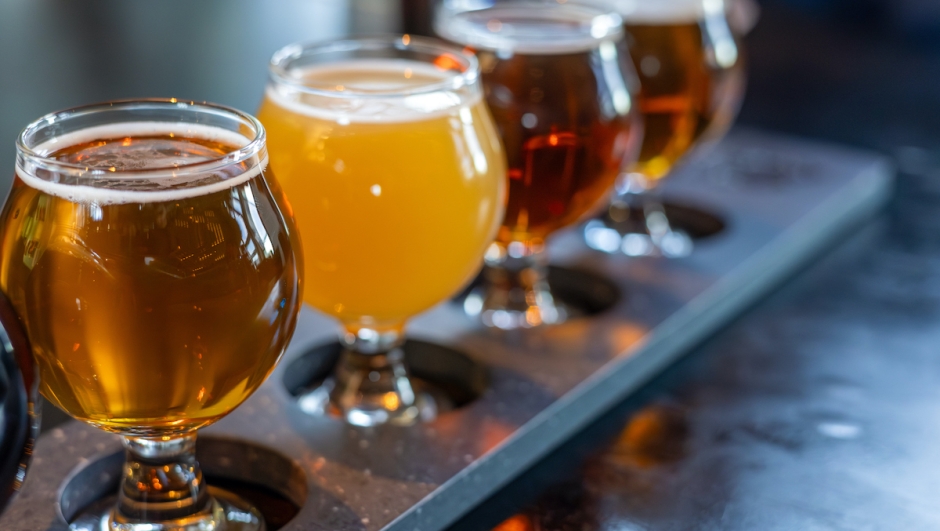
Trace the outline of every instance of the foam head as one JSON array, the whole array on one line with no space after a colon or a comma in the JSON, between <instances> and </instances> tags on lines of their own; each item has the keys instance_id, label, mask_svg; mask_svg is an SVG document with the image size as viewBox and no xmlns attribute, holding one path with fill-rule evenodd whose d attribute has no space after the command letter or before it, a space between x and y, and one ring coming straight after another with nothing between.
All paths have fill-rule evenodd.
<instances>
[{"instance_id":1,"label":"foam head","mask_svg":"<svg viewBox=\"0 0 940 531\"><path fill-rule=\"evenodd\" d=\"M242 135L226 129L204 125L167 122L132 122L90 127L57 137L35 147L32 152L48 159L48 164L36 163L27 158L19 157L17 163L17 174L28 186L73 202L107 204L164 202L211 194L243 183L258 175L268 163L262 150L263 160L254 155L240 161L216 165L210 164L248 145L250 141Z\"/></svg>"},{"instance_id":2,"label":"foam head","mask_svg":"<svg viewBox=\"0 0 940 531\"><path fill-rule=\"evenodd\" d=\"M476 103L482 97L476 87L453 88L447 85L458 73L429 63L407 59L353 59L327 64L312 65L292 70L290 74L301 86L272 83L265 92L271 102L293 113L346 125L352 123L396 123L422 121L458 112L460 108Z\"/></svg>"},{"instance_id":3,"label":"foam head","mask_svg":"<svg viewBox=\"0 0 940 531\"><path fill-rule=\"evenodd\" d=\"M598 0L594 3L606 5L619 13L627 24L661 25L670 24L693 24L703 19L707 8L716 3L721 11L724 0Z\"/></svg>"}]
</instances>

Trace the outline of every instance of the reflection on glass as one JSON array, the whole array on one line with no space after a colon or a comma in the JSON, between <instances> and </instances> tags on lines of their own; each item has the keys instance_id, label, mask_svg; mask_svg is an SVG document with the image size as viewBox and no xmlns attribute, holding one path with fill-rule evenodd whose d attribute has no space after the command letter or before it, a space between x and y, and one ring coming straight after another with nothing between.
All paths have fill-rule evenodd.
<instances>
[{"instance_id":1,"label":"reflection on glass","mask_svg":"<svg viewBox=\"0 0 940 531\"><path fill-rule=\"evenodd\" d=\"M590 7L515 1L478 2L458 1L446 2L436 19L436 30L441 36L475 50L480 59L487 99L507 149L510 187L508 208L496 242L486 254L485 288L466 299L465 311L480 316L485 324L506 329L531 327L565 321L567 309L553 297L546 279L545 241L551 234L580 220L606 199L622 166L634 160L641 132L634 101L635 77L624 43L620 17Z\"/></svg>"},{"instance_id":2,"label":"reflection on glass","mask_svg":"<svg viewBox=\"0 0 940 531\"><path fill-rule=\"evenodd\" d=\"M622 252L631 256L657 255L676 257L688 255L693 248L689 235L674 229L656 193L657 187L671 172L679 161L697 146L710 145L721 139L731 126L741 103L745 84L742 53L727 19L725 0L658 0L654 2L593 0L578 0L589 4L616 8L623 17L630 42L630 52L641 81L639 105L645 120L645 135L639 161L625 172L618 181L618 193L602 221L590 222L585 231L586 241L592 248L611 253Z\"/></svg>"},{"instance_id":3,"label":"reflection on glass","mask_svg":"<svg viewBox=\"0 0 940 531\"><path fill-rule=\"evenodd\" d=\"M194 457L195 431L220 419L252 394L273 368L293 332L299 307L299 274L290 235L292 223L270 191L263 128L251 117L218 106L183 104L174 100L107 104L53 114L29 126L19 139L15 181L0 218L2 243L0 283L25 324L41 374L41 391L48 400L83 421L123 436L128 460L117 509L105 515L101 528L129 531L212 529L226 523L228 513L247 521L231 523L225 529L261 529L258 515L234 497L210 497Z\"/></svg>"},{"instance_id":4,"label":"reflection on glass","mask_svg":"<svg viewBox=\"0 0 940 531\"><path fill-rule=\"evenodd\" d=\"M290 46L277 53L272 61L271 78L259 115L269 130L273 164L294 207L307 252L306 302L339 320L345 328L341 338L347 349L333 377L304 401L309 410L316 404L356 425L407 424L433 417L439 405L412 380L402 359L403 330L408 319L453 295L478 272L485 249L493 239L505 207L505 160L492 119L483 102L477 60L458 49L408 35L398 38L377 38L309 46Z\"/></svg>"}]
</instances>

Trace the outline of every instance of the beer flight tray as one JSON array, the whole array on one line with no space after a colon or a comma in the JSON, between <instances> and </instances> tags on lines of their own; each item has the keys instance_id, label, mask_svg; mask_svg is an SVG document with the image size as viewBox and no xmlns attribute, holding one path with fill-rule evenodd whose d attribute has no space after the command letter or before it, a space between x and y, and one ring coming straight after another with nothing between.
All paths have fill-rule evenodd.
<instances>
[{"instance_id":1,"label":"beer flight tray","mask_svg":"<svg viewBox=\"0 0 940 531\"><path fill-rule=\"evenodd\" d=\"M722 230L697 242L693 255L679 259L635 258L589 250L578 229L565 233L551 243L555 277L561 293L579 285L595 290L598 301L618 292L619 297L608 310L551 328L508 333L481 329L452 301L415 320L410 329L409 361L417 374L446 388L458 408L417 427L360 428L305 413L304 392L335 356L336 325L326 317L305 310L292 344L269 380L241 407L214 426L201 431L198 456L209 481L242 493L257 504L273 527L289 531L314 530L440 531L491 494L752 304L816 254L837 243L854 226L875 213L890 198L894 173L884 158L863 152L797 140L738 128L709 155L685 167L665 185L664 196L691 220L693 230ZM87 508L112 502L123 460L119 438L73 420L41 436L24 489L0 519L0 529L11 531L63 530Z\"/></svg>"}]
</instances>

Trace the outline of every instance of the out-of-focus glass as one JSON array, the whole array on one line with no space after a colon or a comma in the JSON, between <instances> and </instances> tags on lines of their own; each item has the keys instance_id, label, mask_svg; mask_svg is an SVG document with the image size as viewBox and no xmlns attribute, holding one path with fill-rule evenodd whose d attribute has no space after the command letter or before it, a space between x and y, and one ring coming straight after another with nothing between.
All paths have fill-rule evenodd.
<instances>
[{"instance_id":1,"label":"out-of-focus glass","mask_svg":"<svg viewBox=\"0 0 940 531\"><path fill-rule=\"evenodd\" d=\"M300 301L297 245L292 243L293 220L268 168L264 130L253 117L215 105L155 100L119 102L80 108L49 115L29 126L19 137L15 180L0 217L0 284L25 325L40 372L42 395L78 419L124 437L128 461L117 508L105 515L102 529L137 531L215 529L261 529L260 517L235 498L210 498L194 458L195 430L219 420L252 394L271 372L293 332ZM245 522L227 522L231 513Z\"/></svg>"},{"instance_id":2,"label":"out-of-focus glass","mask_svg":"<svg viewBox=\"0 0 940 531\"><path fill-rule=\"evenodd\" d=\"M268 129L273 163L292 202L306 248L306 303L338 319L344 327L342 338L347 350L334 376L304 401L305 409L330 411L357 425L408 424L433 417L438 405L411 380L402 359L403 330L408 319L453 295L476 274L504 212L506 177L504 154L490 114L483 102L476 58L437 41L407 36L290 46L278 52L271 62L271 79L258 115Z\"/></svg>"},{"instance_id":3,"label":"out-of-focus glass","mask_svg":"<svg viewBox=\"0 0 940 531\"><path fill-rule=\"evenodd\" d=\"M732 26L728 22L726 1L720 0L576 0L583 3L615 9L622 15L630 46L630 53L641 80L639 103L645 122L645 135L639 161L626 169L618 183L618 193L603 220L590 223L584 232L590 246L609 252L624 252L631 255L685 256L692 251L692 243L687 235L673 229L655 192L658 186L684 157L692 151L701 151L721 139L733 123L743 99L745 80L742 52Z\"/></svg>"},{"instance_id":4,"label":"out-of-focus glass","mask_svg":"<svg viewBox=\"0 0 940 531\"><path fill-rule=\"evenodd\" d=\"M480 315L485 324L502 328L522 328L562 322L567 316L566 308L553 297L546 279L545 241L551 234L577 222L603 204L623 166L635 160L642 128L636 106L636 77L623 39L622 22L618 15L590 7L541 2L499 1L492 2L446 1L436 17L436 31L445 38L474 50L479 56L488 104L494 115L507 150L510 188L508 208L495 245L487 252L486 287L466 300L467 313Z\"/></svg>"},{"instance_id":5,"label":"out-of-focus glass","mask_svg":"<svg viewBox=\"0 0 940 531\"><path fill-rule=\"evenodd\" d=\"M7 504L24 483L40 423L40 403L38 397L38 377L29 343L21 322L6 297L0 294L0 514L5 509Z\"/></svg>"}]
</instances>

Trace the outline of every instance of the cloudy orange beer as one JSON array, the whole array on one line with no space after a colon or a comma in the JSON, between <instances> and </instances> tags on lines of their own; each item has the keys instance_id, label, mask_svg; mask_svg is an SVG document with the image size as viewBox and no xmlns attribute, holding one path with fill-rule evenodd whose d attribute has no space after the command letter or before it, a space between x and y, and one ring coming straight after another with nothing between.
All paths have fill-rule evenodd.
<instances>
[{"instance_id":1,"label":"cloudy orange beer","mask_svg":"<svg viewBox=\"0 0 940 531\"><path fill-rule=\"evenodd\" d=\"M504 210L506 169L499 139L477 84L454 88L456 59L444 53L431 62L406 59L358 58L290 69L290 79L271 82L258 115L268 131L272 163L293 206L306 251L306 303L334 316L353 332L363 327L375 330L400 329L408 319L456 293L479 269L485 249L494 237Z\"/></svg>"}]
</instances>

